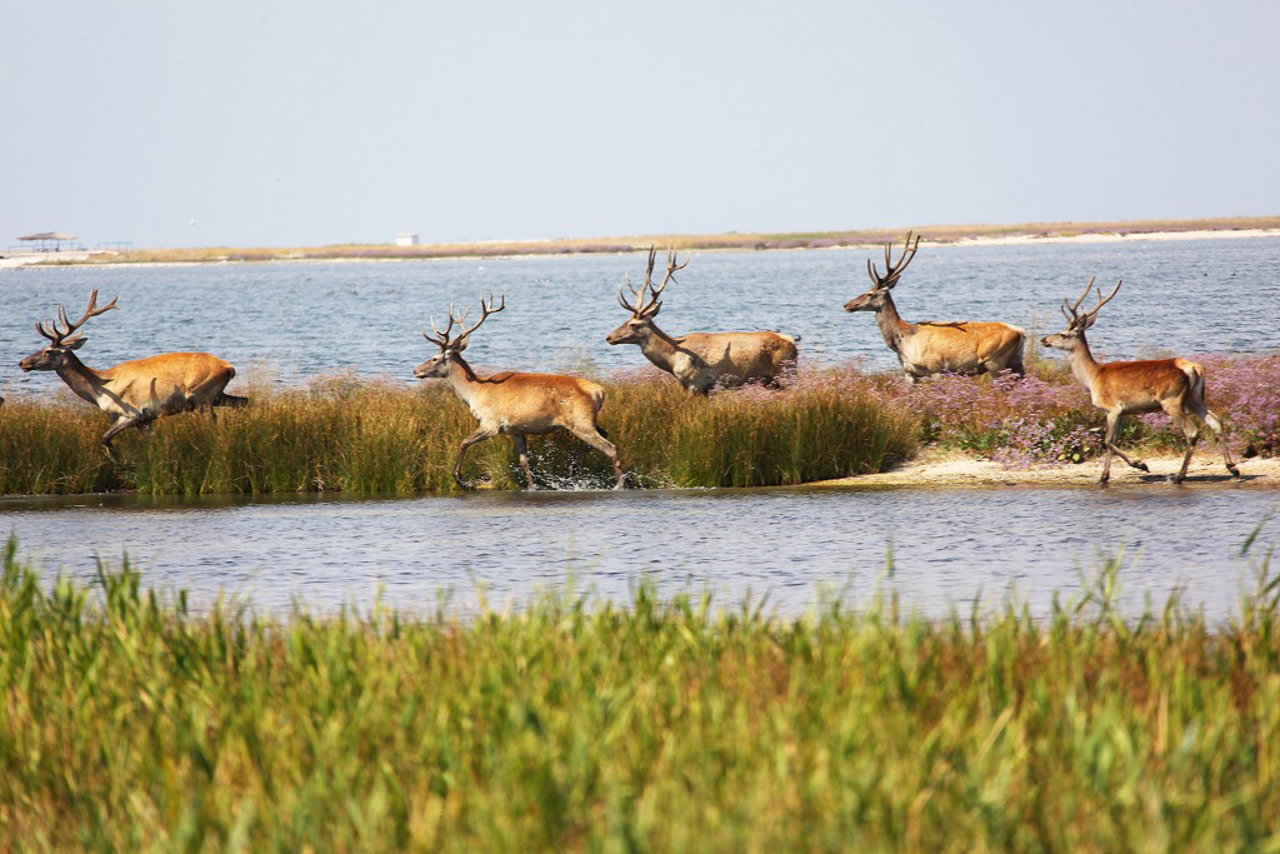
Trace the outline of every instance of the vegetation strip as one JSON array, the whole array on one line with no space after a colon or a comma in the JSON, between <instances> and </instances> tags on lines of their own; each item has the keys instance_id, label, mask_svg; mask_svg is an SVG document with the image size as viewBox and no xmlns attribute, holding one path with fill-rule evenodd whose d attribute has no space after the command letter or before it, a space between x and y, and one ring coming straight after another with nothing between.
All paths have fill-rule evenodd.
<instances>
[{"instance_id":1,"label":"vegetation strip","mask_svg":"<svg viewBox=\"0 0 1280 854\"><path fill-rule=\"evenodd\" d=\"M96 254L73 263L181 263L289 260L399 260L502 256L595 254L644 251L653 245L681 250L732 250L815 249L860 246L877 246L899 238L908 226L787 233L729 233L713 235L662 235L498 241L397 246L386 244L344 244L310 247L221 247L150 249ZM1053 222L1000 225L971 224L910 226L929 243L952 243L967 240L1023 238L1067 238L1094 235L1140 236L1155 234L1268 230L1280 229L1280 216L1181 220L1148 220L1101 222Z\"/></svg>"},{"instance_id":2,"label":"vegetation strip","mask_svg":"<svg viewBox=\"0 0 1280 854\"><path fill-rule=\"evenodd\" d=\"M1109 560L1084 595L1037 620L1015 605L934 622L904 616L891 593L854 612L833 601L803 619L782 621L746 604L726 611L683 595L664 602L642 584L625 608L568 594L544 596L516 613L409 618L388 611L272 621L223 602L194 615L185 598L143 590L135 570L102 571L94 590L61 579L51 586L20 560L10 539L0 583L0 837L32 850L793 850L1270 850L1280 828L1280 582L1262 565L1256 589L1242 599L1238 619L1213 627L1176 601L1123 620L1115 607L1120 561Z\"/></svg>"},{"instance_id":3,"label":"vegetation strip","mask_svg":"<svg viewBox=\"0 0 1280 854\"><path fill-rule=\"evenodd\" d=\"M0 408L0 492L7 494L53 494L132 489L151 494L262 493L339 490L363 495L455 490L451 470L461 442L476 426L465 405L441 384L412 388L337 376L296 390L249 389L250 407L220 413L216 422L197 412L161 420L145 435L130 431L115 440L121 465L108 460L99 443L103 417L77 400L53 404L11 400ZM642 486L756 486L799 483L879 470L915 451L918 418L878 395L878 379L835 369L807 372L782 393L755 388L693 400L674 382L647 369L604 383L605 401L599 421L620 449L623 465ZM544 486L560 483L605 487L613 485L607 461L598 454L587 454L577 475L572 470L581 445L564 435L530 439L535 473ZM463 474L466 481L486 479L493 488L510 489L523 485L510 440L502 436L471 448Z\"/></svg>"},{"instance_id":4,"label":"vegetation strip","mask_svg":"<svg viewBox=\"0 0 1280 854\"><path fill-rule=\"evenodd\" d=\"M865 374L854 368L804 369L779 392L755 387L714 393L709 399L691 399L674 380L649 368L622 373L607 382L599 422L619 448L623 465L639 485L681 487L758 486L796 484L882 471L911 457L919 446L961 451L1014 468L1081 462L1097 455L1100 417L1063 362L1032 358L1025 379L939 376L910 387L894 374ZM147 436L130 431L117 438L121 465L108 460L97 442L106 424L101 414L66 395L56 403L12 399L0 408L0 494L58 494L134 489L151 494L253 494L338 490L359 494L404 494L456 490L450 473L460 443L474 428L474 419L442 384L415 388L339 375L316 381L305 389L248 388L253 403L243 410L223 411L215 423L197 413L157 421ZM1280 356L1195 356L1205 368L1208 404L1223 417L1233 452L1243 457L1274 456L1280 448ZM530 439L534 473L541 486L612 486L613 480L606 459L589 452L573 472L582 447L566 435ZM514 489L524 486L510 440L502 437L472 447L463 473L467 481L486 480L491 488ZM1160 413L1126 420L1118 441L1146 455L1182 448L1182 438ZM1202 442L1196 459L1213 451Z\"/></svg>"}]
</instances>

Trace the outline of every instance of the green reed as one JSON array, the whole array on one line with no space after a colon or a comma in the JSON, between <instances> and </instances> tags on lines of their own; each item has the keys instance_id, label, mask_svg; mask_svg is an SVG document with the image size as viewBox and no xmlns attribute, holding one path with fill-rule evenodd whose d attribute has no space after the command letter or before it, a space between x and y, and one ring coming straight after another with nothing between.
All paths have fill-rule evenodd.
<instances>
[{"instance_id":1,"label":"green reed","mask_svg":"<svg viewBox=\"0 0 1280 854\"><path fill-rule=\"evenodd\" d=\"M254 389L251 406L237 410L219 409L216 420L200 412L159 419L146 435L127 430L115 442L120 465L108 460L97 441L110 423L101 413L81 403L12 403L0 408L0 493L70 493L130 488L153 494L260 493L337 490L365 494L455 490L451 473L460 443L476 426L469 412L442 383L411 387L344 377L329 378L304 389ZM782 393L750 389L691 399L669 378L644 378L607 383L606 403L599 421L620 449L622 461L641 484L684 486L757 486L800 482L876 470L913 451L918 426L901 408L879 402L870 382L851 372L817 371ZM509 438L499 437L470 448L464 470L465 479L505 489L523 485ZM573 439L533 437L530 441L537 476L545 484L564 482L581 447ZM582 477L601 486L609 482L603 457L591 451L585 457Z\"/></svg>"},{"instance_id":2,"label":"green reed","mask_svg":"<svg viewBox=\"0 0 1280 854\"><path fill-rule=\"evenodd\" d=\"M1016 606L935 621L904 616L891 593L856 611L832 602L795 621L770 617L747 605L719 611L705 598L660 599L642 584L625 607L567 594L543 596L517 612L412 618L385 610L272 620L220 602L201 615L189 611L186 598L145 590L135 570L103 571L91 589L61 579L51 586L20 560L10 540L0 581L0 837L26 850L390 851L419 850L1271 850L1280 827L1280 580L1264 572L1232 622L1214 627L1176 602L1122 620L1115 608L1119 563L1110 560L1086 595L1037 620Z\"/></svg>"}]
</instances>

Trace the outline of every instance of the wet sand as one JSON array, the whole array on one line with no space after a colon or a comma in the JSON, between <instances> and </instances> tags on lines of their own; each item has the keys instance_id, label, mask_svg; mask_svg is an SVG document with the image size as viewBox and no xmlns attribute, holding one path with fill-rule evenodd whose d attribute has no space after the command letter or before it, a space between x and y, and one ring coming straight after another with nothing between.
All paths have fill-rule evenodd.
<instances>
[{"instance_id":1,"label":"wet sand","mask_svg":"<svg viewBox=\"0 0 1280 854\"><path fill-rule=\"evenodd\" d=\"M959 452L948 452L926 449L918 457L886 472L824 481L807 486L886 486L901 487L1038 485L1043 486L1097 486L1103 463L1099 457L1080 464L1049 465L1026 468L1007 468L997 462L975 459ZM1202 443L1193 457L1184 487L1268 488L1280 490L1280 458L1252 458L1236 461L1241 475L1238 479L1230 475L1215 448ZM1146 457L1130 454L1148 465L1150 473L1131 468L1117 457L1113 459L1110 484L1115 485L1131 485L1147 483L1169 483L1169 476L1177 473L1181 463L1182 455L1165 455Z\"/></svg>"}]
</instances>

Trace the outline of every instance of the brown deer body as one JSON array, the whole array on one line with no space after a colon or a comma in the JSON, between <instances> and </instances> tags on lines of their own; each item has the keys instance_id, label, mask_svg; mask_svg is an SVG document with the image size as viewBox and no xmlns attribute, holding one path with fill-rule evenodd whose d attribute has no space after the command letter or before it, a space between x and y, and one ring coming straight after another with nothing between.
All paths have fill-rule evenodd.
<instances>
[{"instance_id":1,"label":"brown deer body","mask_svg":"<svg viewBox=\"0 0 1280 854\"><path fill-rule=\"evenodd\" d=\"M677 264L674 253L668 254L668 270L661 284L655 287L652 282L656 250L650 248L645 284L638 290L628 284L635 300L634 304L628 302L620 290L618 295L619 303L633 315L606 337L608 344L637 344L650 363L674 376L689 393L706 395L715 386L734 386L753 381L775 386L785 370L794 367L798 353L795 338L772 331L712 333L693 333L683 336L669 336L657 327L654 320L662 305L659 297L676 272L688 264Z\"/></svg>"},{"instance_id":2,"label":"brown deer body","mask_svg":"<svg viewBox=\"0 0 1280 854\"><path fill-rule=\"evenodd\" d=\"M891 243L885 246L886 275L880 276L874 264L868 259L868 272L873 284L873 289L845 303L844 309L849 312L873 311L885 342L897 355L905 373L913 383L924 377L943 372L978 374L1007 370L1023 376L1023 352L1025 333L1019 328L1001 322L907 322L898 313L890 292L917 251L919 238L912 244L909 232L903 253L896 264L891 262Z\"/></svg>"},{"instance_id":3,"label":"brown deer body","mask_svg":"<svg viewBox=\"0 0 1280 854\"><path fill-rule=\"evenodd\" d=\"M116 300L101 308L96 307L97 290L93 290L85 313L79 321L71 324L62 306L58 306L59 323L36 323L37 332L50 340L51 344L20 361L22 371L53 370L80 397L96 406L115 420L101 440L109 456L112 452L111 442L117 434L132 426L145 431L156 418L205 407L213 414L213 406L243 406L248 399L226 394L224 389L235 375L235 368L229 363L207 353L169 353L128 361L104 370L95 370L83 364L73 352L88 340L82 335L73 335L89 318L117 308Z\"/></svg>"},{"instance_id":4,"label":"brown deer body","mask_svg":"<svg viewBox=\"0 0 1280 854\"><path fill-rule=\"evenodd\" d=\"M624 481L617 450L597 424L597 417L604 400L604 389L596 383L566 375L508 372L479 376L460 355L468 345L470 336L489 316L505 308L505 299L494 309L492 296L487 304L482 302L482 316L476 324L450 338L454 324L463 325L466 316L456 317L451 304L449 324L443 332L433 326L436 336L423 332L424 338L440 347L441 352L417 367L413 374L420 379L438 378L446 380L458 398L466 404L479 423L478 429L462 441L453 471L454 480L463 488L468 488L460 476L467 448L501 433L512 436L529 489L537 489L528 460L526 436L565 430L605 455L611 462L616 478L615 488L623 488Z\"/></svg>"},{"instance_id":5,"label":"brown deer body","mask_svg":"<svg viewBox=\"0 0 1280 854\"><path fill-rule=\"evenodd\" d=\"M1105 298L1097 291L1098 303L1092 310L1079 315L1078 308L1093 287L1093 278L1073 306L1064 299L1063 312L1069 322L1065 331L1042 338L1042 345L1068 351L1071 368L1078 382L1089 391L1093 405L1105 411L1107 422L1104 440L1105 456L1100 483L1108 483L1113 452L1133 468L1149 472L1145 463L1128 457L1113 443L1123 416L1164 410L1186 439L1186 450L1179 474L1170 478L1176 484L1185 479L1194 447L1199 438L1199 428L1189 416L1194 414L1215 432L1228 470L1234 477L1239 475L1223 436L1223 427L1217 415L1208 409L1204 400L1204 370L1200 365L1182 358L1101 363L1093 358L1084 332L1094 324L1099 310L1117 294L1121 283Z\"/></svg>"}]
</instances>

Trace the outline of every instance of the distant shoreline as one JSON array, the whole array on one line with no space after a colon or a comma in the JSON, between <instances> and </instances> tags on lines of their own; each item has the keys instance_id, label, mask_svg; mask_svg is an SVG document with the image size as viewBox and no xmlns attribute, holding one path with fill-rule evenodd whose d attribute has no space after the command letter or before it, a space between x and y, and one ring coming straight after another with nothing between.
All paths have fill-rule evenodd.
<instances>
[{"instance_id":1,"label":"distant shoreline","mask_svg":"<svg viewBox=\"0 0 1280 854\"><path fill-rule=\"evenodd\" d=\"M909 229L920 235L924 244L942 246L995 246L1070 243L1103 243L1147 240L1234 239L1280 237L1280 216L1213 219L1137 221L1086 223L1035 223L1015 225L946 225L804 233L692 235L653 235L637 237L525 240L398 246L387 244L356 244L313 247L243 248L216 247L154 250L32 253L0 257L0 269L36 266L274 262L392 261L444 259L481 259L645 252L652 245L688 251L761 251L807 249L814 250L876 247L903 238Z\"/></svg>"}]
</instances>

